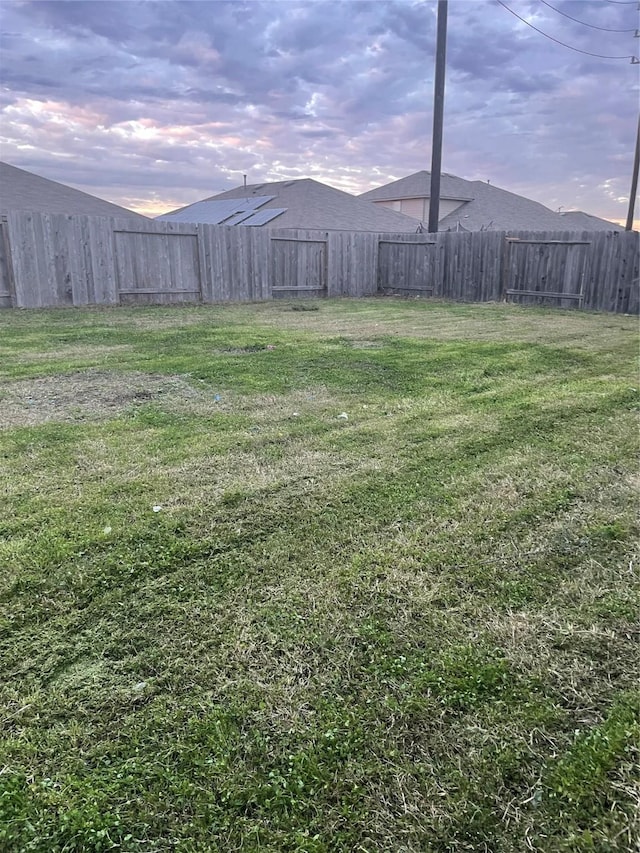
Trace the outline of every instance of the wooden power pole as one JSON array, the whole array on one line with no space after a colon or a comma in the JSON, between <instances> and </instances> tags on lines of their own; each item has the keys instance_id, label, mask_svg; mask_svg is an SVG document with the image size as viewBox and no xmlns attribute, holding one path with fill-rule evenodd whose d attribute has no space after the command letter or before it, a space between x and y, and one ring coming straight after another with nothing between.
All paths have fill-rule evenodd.
<instances>
[{"instance_id":1,"label":"wooden power pole","mask_svg":"<svg viewBox=\"0 0 640 853\"><path fill-rule=\"evenodd\" d=\"M637 192L639 169L640 165L640 115L638 121L638 130L636 140L634 163L628 212L625 231L629 231L633 230L634 211Z\"/></svg>"},{"instance_id":2,"label":"wooden power pole","mask_svg":"<svg viewBox=\"0 0 640 853\"><path fill-rule=\"evenodd\" d=\"M438 0L437 17L437 35L434 92L434 104L430 193L430 199L428 223L428 232L433 233L438 232L440 192L442 156L442 148L445 82L447 20L448 0Z\"/></svg>"}]
</instances>

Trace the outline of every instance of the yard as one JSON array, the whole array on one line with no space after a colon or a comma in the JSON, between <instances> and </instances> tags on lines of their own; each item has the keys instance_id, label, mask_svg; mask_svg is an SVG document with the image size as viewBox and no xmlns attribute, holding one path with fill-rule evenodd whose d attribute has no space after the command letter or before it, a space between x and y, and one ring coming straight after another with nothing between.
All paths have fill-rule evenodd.
<instances>
[{"instance_id":1,"label":"yard","mask_svg":"<svg viewBox=\"0 0 640 853\"><path fill-rule=\"evenodd\" d=\"M603 852L637 850L639 832L638 565L637 320L627 317L490 305L371 299L215 307L10 311L0 313L0 587L0 851L81 851L421 853Z\"/></svg>"}]
</instances>

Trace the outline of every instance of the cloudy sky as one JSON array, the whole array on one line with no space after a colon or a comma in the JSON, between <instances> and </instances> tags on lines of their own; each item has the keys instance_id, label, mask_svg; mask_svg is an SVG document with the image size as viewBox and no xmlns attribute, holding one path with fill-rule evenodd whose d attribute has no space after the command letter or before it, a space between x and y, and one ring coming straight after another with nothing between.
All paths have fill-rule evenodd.
<instances>
[{"instance_id":1,"label":"cloudy sky","mask_svg":"<svg viewBox=\"0 0 640 853\"><path fill-rule=\"evenodd\" d=\"M1 0L0 159L151 215L157 214L241 184L243 172L251 183L309 176L355 194L430 166L436 0L290 0L203 2L196 0L101 0L97 2ZM625 219L638 114L640 66L629 63L632 54L640 55L638 3L601 0L504 0L507 6L548 35L586 52L626 58L605 60L564 48L528 27L495 0L450 0L443 169L467 179L483 179L556 208L578 208L616 221Z\"/></svg>"}]
</instances>

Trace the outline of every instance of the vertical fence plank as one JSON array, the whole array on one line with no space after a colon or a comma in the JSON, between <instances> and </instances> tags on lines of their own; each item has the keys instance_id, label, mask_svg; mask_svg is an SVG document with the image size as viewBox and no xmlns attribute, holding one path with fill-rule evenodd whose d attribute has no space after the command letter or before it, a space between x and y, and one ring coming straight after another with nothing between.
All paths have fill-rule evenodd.
<instances>
[{"instance_id":1,"label":"vertical fence plank","mask_svg":"<svg viewBox=\"0 0 640 853\"><path fill-rule=\"evenodd\" d=\"M39 307L41 303L39 289L39 280L35 256L35 236L33 228L33 216L27 213L9 212L7 219L7 228L14 271L15 303L17 307Z\"/></svg>"},{"instance_id":2,"label":"vertical fence plank","mask_svg":"<svg viewBox=\"0 0 640 853\"><path fill-rule=\"evenodd\" d=\"M624 238L623 245L624 256L626 260L626 282L628 297L626 300L626 304L623 308L624 312L636 314L640 313L640 240L637 234L632 232L628 232L623 235Z\"/></svg>"},{"instance_id":3,"label":"vertical fence plank","mask_svg":"<svg viewBox=\"0 0 640 853\"><path fill-rule=\"evenodd\" d=\"M106 218L89 217L87 234L91 267L93 279L95 304L102 305L116 304L118 300L117 293L116 271L113 244L114 221Z\"/></svg>"},{"instance_id":4,"label":"vertical fence plank","mask_svg":"<svg viewBox=\"0 0 640 853\"><path fill-rule=\"evenodd\" d=\"M73 289L70 240L71 232L67 216L63 214L51 214L50 220L51 257L54 287L52 296L54 300L53 304L73 306Z\"/></svg>"},{"instance_id":5,"label":"vertical fence plank","mask_svg":"<svg viewBox=\"0 0 640 853\"><path fill-rule=\"evenodd\" d=\"M0 308L10 308L15 306L15 299L13 273L11 254L7 220L0 221Z\"/></svg>"},{"instance_id":6,"label":"vertical fence plank","mask_svg":"<svg viewBox=\"0 0 640 853\"><path fill-rule=\"evenodd\" d=\"M327 289L329 297L337 297L343 295L342 289L344 282L344 266L345 254L343 250L342 232L328 232L327 242L328 270L328 274Z\"/></svg>"},{"instance_id":7,"label":"vertical fence plank","mask_svg":"<svg viewBox=\"0 0 640 853\"><path fill-rule=\"evenodd\" d=\"M87 245L86 239L87 221L87 216L67 216L67 221L69 232L69 266L71 278L73 305L78 306L94 304L92 277L89 272L90 265L87 261L86 253Z\"/></svg>"}]
</instances>

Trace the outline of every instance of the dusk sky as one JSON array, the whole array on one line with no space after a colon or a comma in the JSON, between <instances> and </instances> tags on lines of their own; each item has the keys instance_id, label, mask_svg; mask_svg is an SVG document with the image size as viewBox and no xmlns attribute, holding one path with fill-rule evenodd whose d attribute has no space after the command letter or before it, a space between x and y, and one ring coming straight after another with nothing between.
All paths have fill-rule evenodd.
<instances>
[{"instance_id":1,"label":"dusk sky","mask_svg":"<svg viewBox=\"0 0 640 853\"><path fill-rule=\"evenodd\" d=\"M311 177L350 192L359 193L430 166L436 0L387 0L214 2L147 0L140 2L32 2L1 2L1 159L152 216L239 185L245 172L249 183ZM626 58L606 60L575 52L535 32L494 0L450 0L443 170L468 179L481 179L536 200L553 209L580 209L618 222L626 217L639 105L640 64L630 64L630 56L640 54L638 3L609 0L550 0L552 8L541 0L504 0L507 6L545 33L582 51ZM604 32L594 26L627 32Z\"/></svg>"}]
</instances>

